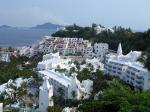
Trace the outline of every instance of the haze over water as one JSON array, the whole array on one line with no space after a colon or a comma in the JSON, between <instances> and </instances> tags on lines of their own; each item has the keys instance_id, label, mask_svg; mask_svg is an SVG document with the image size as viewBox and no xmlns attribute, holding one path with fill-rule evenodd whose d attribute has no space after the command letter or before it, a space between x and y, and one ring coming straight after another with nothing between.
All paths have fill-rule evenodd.
<instances>
[{"instance_id":1,"label":"haze over water","mask_svg":"<svg viewBox=\"0 0 150 112\"><path fill-rule=\"evenodd\" d=\"M11 28L4 28L0 29L0 47L7 47L11 46L12 47L16 47L20 46L29 45L29 46L33 43L47 35L50 35L56 31L56 29L36 29L20 28L15 28L17 29Z\"/></svg>"}]
</instances>

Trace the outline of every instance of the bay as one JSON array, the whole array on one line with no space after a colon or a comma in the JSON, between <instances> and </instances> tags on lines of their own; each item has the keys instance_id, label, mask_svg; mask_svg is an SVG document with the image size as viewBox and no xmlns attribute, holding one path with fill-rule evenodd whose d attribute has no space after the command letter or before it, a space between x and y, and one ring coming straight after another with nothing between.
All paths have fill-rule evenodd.
<instances>
[{"instance_id":1,"label":"bay","mask_svg":"<svg viewBox=\"0 0 150 112\"><path fill-rule=\"evenodd\" d=\"M30 46L30 45L38 40L42 39L43 37L47 35L51 35L52 33L56 32L56 29L39 29L23 28L0 28L0 47L11 47L26 46Z\"/></svg>"}]
</instances>

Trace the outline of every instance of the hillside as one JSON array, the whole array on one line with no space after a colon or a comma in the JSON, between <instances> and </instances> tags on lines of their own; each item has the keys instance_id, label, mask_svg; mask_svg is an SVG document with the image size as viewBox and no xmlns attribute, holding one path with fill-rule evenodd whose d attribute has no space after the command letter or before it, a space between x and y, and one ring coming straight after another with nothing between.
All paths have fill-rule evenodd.
<instances>
[{"instance_id":1,"label":"hillside","mask_svg":"<svg viewBox=\"0 0 150 112\"><path fill-rule=\"evenodd\" d=\"M13 28L11 26L5 25L1 25L0 28Z\"/></svg>"},{"instance_id":2,"label":"hillside","mask_svg":"<svg viewBox=\"0 0 150 112\"><path fill-rule=\"evenodd\" d=\"M64 26L56 24L50 23L44 23L44 24L33 26L35 27L30 27L33 29L55 29L63 27Z\"/></svg>"}]
</instances>

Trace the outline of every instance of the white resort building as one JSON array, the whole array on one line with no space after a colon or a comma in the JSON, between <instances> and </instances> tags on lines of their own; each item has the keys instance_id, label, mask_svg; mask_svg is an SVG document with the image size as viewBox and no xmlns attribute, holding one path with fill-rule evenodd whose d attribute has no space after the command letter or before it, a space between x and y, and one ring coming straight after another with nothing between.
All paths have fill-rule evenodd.
<instances>
[{"instance_id":1,"label":"white resort building","mask_svg":"<svg viewBox=\"0 0 150 112\"><path fill-rule=\"evenodd\" d=\"M47 69L51 70L59 67L60 66L62 67L60 68L65 68L69 66L67 66L68 64L71 60L72 59L64 59L60 57L58 52L54 54L53 53L47 54L43 56L43 60L42 61L38 63L37 68L38 71L47 70Z\"/></svg>"},{"instance_id":2,"label":"white resort building","mask_svg":"<svg viewBox=\"0 0 150 112\"><path fill-rule=\"evenodd\" d=\"M99 34L104 31L109 31L113 33L114 31L114 30L110 28L106 28L100 25L97 25L94 29L96 32L96 34Z\"/></svg>"},{"instance_id":3,"label":"white resort building","mask_svg":"<svg viewBox=\"0 0 150 112\"><path fill-rule=\"evenodd\" d=\"M52 85L53 85L54 89L54 95L59 95L59 90L62 89L64 93L64 98L67 99L76 99L78 100L82 98L85 99L89 97L91 90L92 84L93 86L93 81L89 80L85 80L80 83L81 82L77 79L76 74L72 74L72 76L68 77L69 76L65 76L65 74L58 73L51 70L43 70L45 71L40 71L38 72L41 77L47 76L48 78L49 76L49 80Z\"/></svg>"},{"instance_id":4,"label":"white resort building","mask_svg":"<svg viewBox=\"0 0 150 112\"><path fill-rule=\"evenodd\" d=\"M61 53L63 55L81 55L89 57L97 57L102 61L103 61L106 54L107 52L108 54L109 45L106 43L94 43L93 47L92 44L89 40L85 40L82 38L66 38L56 37L52 37L46 36L40 44L39 47L39 52L41 52L45 54L52 53L53 51L57 51Z\"/></svg>"},{"instance_id":5,"label":"white resort building","mask_svg":"<svg viewBox=\"0 0 150 112\"><path fill-rule=\"evenodd\" d=\"M101 60L99 61L103 61L106 54L107 52L108 54L108 47L109 47L107 43L94 43L94 46L89 40L85 40L82 38L67 38L57 37L45 36L42 40L37 42L30 47L29 46L25 46L23 47L17 48L18 51L21 56L26 56L30 58L33 56L37 55L39 53L47 54L55 52L59 52L61 55L66 56L71 56L75 55L76 56L93 57L97 57Z\"/></svg>"},{"instance_id":6,"label":"white resort building","mask_svg":"<svg viewBox=\"0 0 150 112\"><path fill-rule=\"evenodd\" d=\"M0 61L6 62L10 62L10 55L12 54L5 52L0 52Z\"/></svg>"},{"instance_id":7,"label":"white resort building","mask_svg":"<svg viewBox=\"0 0 150 112\"><path fill-rule=\"evenodd\" d=\"M31 47L26 46L20 47L18 47L17 50L19 51L19 55L29 57L27 58L31 58L33 56L37 55L39 51L38 48L39 50L38 46L34 46L34 45Z\"/></svg>"},{"instance_id":8,"label":"white resort building","mask_svg":"<svg viewBox=\"0 0 150 112\"><path fill-rule=\"evenodd\" d=\"M94 81L88 80L83 80L81 83L77 78L75 73L74 73L70 76L65 75L67 74L56 72L55 69L56 69L58 65L62 68L67 68L68 70L68 61L69 63L70 59L61 59L58 53L52 54L52 53L43 56L43 61L39 63L37 67L38 73L40 77L45 77L45 76L49 78L49 82L53 85L54 95L58 95L59 94L59 90L62 89L64 93L64 98L67 99L76 99L78 100L82 98L85 99L89 98L90 95L92 90L93 82Z\"/></svg>"},{"instance_id":9,"label":"white resort building","mask_svg":"<svg viewBox=\"0 0 150 112\"><path fill-rule=\"evenodd\" d=\"M105 65L105 74L110 75L112 75L120 78L120 79L133 86L136 88L146 89L150 88L150 73L146 68L145 69L143 64L137 61L140 56L141 56L141 52L137 51L132 51L127 54L128 55L123 55L122 52L122 48L120 43L118 49L117 54L109 54L106 56Z\"/></svg>"},{"instance_id":10,"label":"white resort building","mask_svg":"<svg viewBox=\"0 0 150 112\"><path fill-rule=\"evenodd\" d=\"M109 48L109 45L106 43L95 43L94 46L94 52L96 57L99 57L100 60L103 61L105 56L108 52Z\"/></svg>"},{"instance_id":11,"label":"white resort building","mask_svg":"<svg viewBox=\"0 0 150 112\"><path fill-rule=\"evenodd\" d=\"M49 82L47 78L45 76L43 84L40 88L39 97L39 112L47 112L49 106L54 106L54 103L52 98L53 94L53 86L49 84Z\"/></svg>"},{"instance_id":12,"label":"white resort building","mask_svg":"<svg viewBox=\"0 0 150 112\"><path fill-rule=\"evenodd\" d=\"M56 50L57 51L63 54L64 55L72 54L81 53L83 55L92 55L93 49L92 45L91 47L91 42L90 42L87 40L83 40L83 38L67 38L53 37L49 37L47 36L44 41L41 45L39 45L43 47L39 49L41 49L40 51L46 54L52 52Z\"/></svg>"}]
</instances>

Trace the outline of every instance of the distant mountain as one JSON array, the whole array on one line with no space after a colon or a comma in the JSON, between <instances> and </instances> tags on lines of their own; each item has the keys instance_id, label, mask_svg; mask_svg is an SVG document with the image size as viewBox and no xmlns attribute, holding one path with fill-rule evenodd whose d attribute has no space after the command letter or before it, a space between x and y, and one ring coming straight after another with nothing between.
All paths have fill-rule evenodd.
<instances>
[{"instance_id":1,"label":"distant mountain","mask_svg":"<svg viewBox=\"0 0 150 112\"><path fill-rule=\"evenodd\" d=\"M55 29L60 28L65 26L61 25L50 23L43 23L45 24L37 25L34 27L30 27L33 29Z\"/></svg>"},{"instance_id":2,"label":"distant mountain","mask_svg":"<svg viewBox=\"0 0 150 112\"><path fill-rule=\"evenodd\" d=\"M5 25L1 25L0 28L13 28L11 26Z\"/></svg>"}]
</instances>

